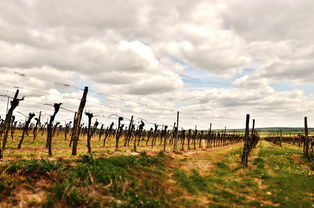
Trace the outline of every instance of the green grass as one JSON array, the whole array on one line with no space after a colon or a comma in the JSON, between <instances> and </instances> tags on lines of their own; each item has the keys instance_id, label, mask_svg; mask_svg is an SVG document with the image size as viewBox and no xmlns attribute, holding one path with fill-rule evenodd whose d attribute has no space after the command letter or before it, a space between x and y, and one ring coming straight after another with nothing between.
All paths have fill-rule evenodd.
<instances>
[{"instance_id":1,"label":"green grass","mask_svg":"<svg viewBox=\"0 0 314 208\"><path fill-rule=\"evenodd\" d=\"M106 206L115 207L152 207L169 206L173 203L162 186L160 178L164 173L164 165L169 158L162 153L150 158L147 154L143 153L139 156L116 156L108 158L95 158L91 155L84 155L75 161L75 165L67 164L57 161L33 160L28 161L23 160L5 165L0 168L1 176L10 175L17 179L12 182L6 179L0 182L0 193L10 196L16 185L39 180L38 176L49 178L51 184L47 191L47 198L44 207L57 207L62 204L71 207L80 207L84 206L91 207L102 207ZM90 195L91 189L94 193Z\"/></svg>"},{"instance_id":2,"label":"green grass","mask_svg":"<svg viewBox=\"0 0 314 208\"><path fill-rule=\"evenodd\" d=\"M314 193L314 180L311 170L313 163L302 158L302 149L285 145L281 148L263 140L252 152L249 162L249 169L244 169L240 163L242 150L242 144L228 150L222 148L214 151L210 150L199 154L175 158L169 157L166 152L161 152L155 156L149 156L145 151L136 156L127 155L103 156L98 152L94 154L74 157L43 159L25 159L29 156L22 155L23 159L6 163L0 166L0 206L2 201L8 201L14 198L17 192L27 186L35 187L39 189L45 193L44 201L40 202L30 197L25 206L44 207L59 207L63 206L70 207L311 207L314 203L310 195ZM43 181L45 185L36 187L37 183ZM196 165L198 161L202 165Z\"/></svg>"},{"instance_id":3,"label":"green grass","mask_svg":"<svg viewBox=\"0 0 314 208\"><path fill-rule=\"evenodd\" d=\"M296 163L292 157L293 154L301 155L302 154L301 150L284 148L279 148L269 143L265 143L261 148L259 156L265 159L263 165L267 169L272 170L273 173L265 180L265 184L269 187L265 190L272 194L267 198L276 203L280 203L284 207L311 207L314 203L313 199L309 195L310 193L314 194L314 178L309 169L305 169L298 163ZM257 167L260 169L264 169L264 167Z\"/></svg>"},{"instance_id":4,"label":"green grass","mask_svg":"<svg viewBox=\"0 0 314 208\"><path fill-rule=\"evenodd\" d=\"M231 207L235 205L242 207L311 207L314 203L310 195L314 193L314 179L309 169L304 168L293 160L292 156L296 154L301 156L302 150L285 148L280 148L269 143L263 141L260 145L257 152L251 154L255 157L251 159L249 169L242 169L240 162L241 151L234 151L224 155L224 160L215 163L215 169L211 171L206 175L202 176L195 170L188 172L181 169L174 169L173 178L177 181L179 185L192 195L201 195L207 197L211 202L209 207Z\"/></svg>"}]
</instances>

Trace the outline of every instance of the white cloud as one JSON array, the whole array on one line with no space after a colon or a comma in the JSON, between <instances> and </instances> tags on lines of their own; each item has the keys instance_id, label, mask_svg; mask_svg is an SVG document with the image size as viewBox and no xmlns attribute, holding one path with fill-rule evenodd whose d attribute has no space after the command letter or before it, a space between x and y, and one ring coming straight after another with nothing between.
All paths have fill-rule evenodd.
<instances>
[{"instance_id":1,"label":"white cloud","mask_svg":"<svg viewBox=\"0 0 314 208\"><path fill-rule=\"evenodd\" d=\"M302 115L312 113L313 105L313 97L298 89L278 91L271 87L274 83L289 82L293 86L313 83L314 51L313 2L304 0L296 1L245 0L201 1L177 0L173 1L157 0L104 1L100 0L83 1L79 0L58 0L54 1L24 0L14 0L0 2L0 66L6 70L0 73L1 94L14 94L14 86L19 86L26 99L18 108L26 114L32 111L51 110L50 106L43 105L43 103L63 102L66 109L76 110L82 92L70 86L81 88L88 84L91 88L87 108L99 115L98 119L108 123L110 113L117 113L129 116L145 117L148 121L172 124L178 109L182 114L182 125L187 128L192 128L195 124L204 128L212 121L222 128L226 125L241 128L246 112L260 120L260 125L299 125ZM187 67L200 69L230 82L229 88L213 87L199 87L203 91L187 89L180 75ZM70 113L63 110L60 114L59 120L71 119ZM3 98L0 103L1 110L6 108L6 102ZM242 73L244 68L253 68L252 73ZM13 72L26 73L26 78Z\"/></svg>"}]
</instances>

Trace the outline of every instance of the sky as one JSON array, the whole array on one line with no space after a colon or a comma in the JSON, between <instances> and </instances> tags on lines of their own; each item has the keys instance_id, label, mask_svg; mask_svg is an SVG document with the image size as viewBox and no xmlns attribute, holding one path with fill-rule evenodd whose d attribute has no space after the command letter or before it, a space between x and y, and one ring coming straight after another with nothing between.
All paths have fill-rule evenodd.
<instances>
[{"instance_id":1,"label":"sky","mask_svg":"<svg viewBox=\"0 0 314 208\"><path fill-rule=\"evenodd\" d=\"M143 119L148 129L155 123L172 126L176 119L177 111L180 112L180 128L188 128L208 129L211 122L214 128L244 128L246 113L256 120L256 127L303 127L303 116L308 117L310 127L314 108L314 1L306 0L171 0L117 0L113 1L105 0L5 0L0 2L0 114L3 119L7 106L7 96L13 96L16 89L20 89L20 96L26 96L15 111L16 117L23 121L30 111L37 115L42 110L43 120L47 120L53 112L52 103L63 103L62 108L55 119L63 124L71 120L78 107L84 86L89 86L89 91L85 111L94 113L96 119L105 126L117 121L117 116L125 116L124 123L133 115L136 123ZM83 122L87 122L87 117L83 115Z\"/></svg>"}]
</instances>

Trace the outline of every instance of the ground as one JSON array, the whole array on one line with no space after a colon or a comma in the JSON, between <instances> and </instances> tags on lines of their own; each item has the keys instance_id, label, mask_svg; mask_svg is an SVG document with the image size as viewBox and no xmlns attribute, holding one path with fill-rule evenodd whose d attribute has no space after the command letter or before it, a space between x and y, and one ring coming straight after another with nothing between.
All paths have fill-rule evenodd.
<instances>
[{"instance_id":1,"label":"ground","mask_svg":"<svg viewBox=\"0 0 314 208\"><path fill-rule=\"evenodd\" d=\"M302 159L302 149L291 145L284 144L282 148L262 140L252 152L249 161L249 167L244 169L240 163L240 159L243 143L228 146L192 151L169 151L161 152L156 147L156 151L147 151L143 146L140 153L133 153L125 149L119 152L115 152L101 149L101 144L94 144L95 151L93 155L86 155L86 147L80 146L80 156L71 157L65 145L55 145L55 157L47 158L45 148L40 148L35 145L31 148L27 142L33 142L28 140L20 153L17 149L6 150L7 157L0 164L0 207L314 207L314 188L313 163ZM31 151L35 148L38 155Z\"/></svg>"}]
</instances>

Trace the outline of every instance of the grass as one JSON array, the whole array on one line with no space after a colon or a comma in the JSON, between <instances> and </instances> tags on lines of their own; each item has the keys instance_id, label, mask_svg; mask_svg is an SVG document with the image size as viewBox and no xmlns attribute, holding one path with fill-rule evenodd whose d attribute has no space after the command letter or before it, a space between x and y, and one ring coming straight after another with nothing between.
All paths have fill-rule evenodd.
<instances>
[{"instance_id":1,"label":"grass","mask_svg":"<svg viewBox=\"0 0 314 208\"><path fill-rule=\"evenodd\" d=\"M313 204L313 196L309 196L314 193L314 179L313 174L310 169L304 168L300 163L296 163L294 159L293 160L293 155L301 155L302 151L297 149L283 148L274 147L272 144L266 143L261 147L260 155L258 156L264 158L264 162L261 164L266 167L261 167L258 169L267 169L272 171L266 181L268 188L265 190L270 193L268 199L273 201L275 203L280 203L284 207L311 207Z\"/></svg>"},{"instance_id":2,"label":"grass","mask_svg":"<svg viewBox=\"0 0 314 208\"><path fill-rule=\"evenodd\" d=\"M55 156L51 158L46 157L46 152L41 149L44 144L44 138L32 141L28 138L21 152L16 151L12 142L5 153L11 160L0 165L0 206L9 207L16 201L21 201L23 207L181 207L312 207L314 190L313 169L313 163L302 158L302 149L286 144L281 148L265 141L261 141L253 151L249 160L249 168L244 170L240 162L242 148L241 144L228 147L215 148L190 154L192 152L182 152L178 154L163 152L150 156L144 151L137 155L130 155L127 149L121 148L122 152L118 154L112 154L113 148L96 147L102 144L97 142L95 137L93 145L95 150L93 154L85 155L87 149L82 143L78 152L82 154L73 158L69 155L67 143L57 136L55 146ZM31 141L33 145L30 149L27 143ZM114 144L112 140L109 146Z\"/></svg>"},{"instance_id":3,"label":"grass","mask_svg":"<svg viewBox=\"0 0 314 208\"><path fill-rule=\"evenodd\" d=\"M91 155L84 155L75 161L71 161L76 165L56 161L34 160L28 161L24 160L8 164L1 167L0 172L3 179L7 178L5 183L0 183L0 193L9 197L16 186L27 183L34 183L44 177L51 183L47 190L46 202L42 205L45 207L57 207L64 205L71 207L102 207L106 206L115 207L164 207L169 206L172 202L163 187L159 178L164 175L164 166L169 158L162 153L150 158L147 154L143 153L139 156L116 156L108 158L95 158ZM7 180L9 175L15 179L13 183Z\"/></svg>"},{"instance_id":4,"label":"grass","mask_svg":"<svg viewBox=\"0 0 314 208\"><path fill-rule=\"evenodd\" d=\"M285 148L280 148L264 141L252 153L249 169L242 169L240 162L241 149L224 154L223 161L214 162L215 168L202 176L195 170L189 171L185 171L181 169L174 169L173 177L178 183L181 188L185 189L188 193L197 197L202 196L206 198L211 207L309 207L313 207L314 182L313 174L309 168L305 168L293 160L293 156L302 154L301 150ZM213 158L208 158L209 163ZM307 165L312 163L306 162Z\"/></svg>"}]
</instances>

